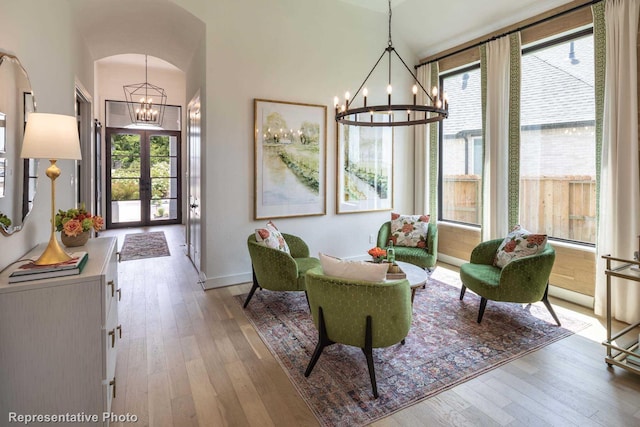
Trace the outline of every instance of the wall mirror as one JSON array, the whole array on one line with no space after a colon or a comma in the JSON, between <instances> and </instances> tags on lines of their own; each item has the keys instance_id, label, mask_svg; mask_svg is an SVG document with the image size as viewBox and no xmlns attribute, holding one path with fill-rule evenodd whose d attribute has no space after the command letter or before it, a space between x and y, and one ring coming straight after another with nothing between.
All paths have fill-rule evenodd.
<instances>
[{"instance_id":1,"label":"wall mirror","mask_svg":"<svg viewBox=\"0 0 640 427\"><path fill-rule=\"evenodd\" d=\"M35 102L28 76L17 57L0 51L0 234L9 235L21 230L32 207L35 194L38 167L36 159L24 159L20 157L25 126L29 114L35 110Z\"/></svg>"}]
</instances>

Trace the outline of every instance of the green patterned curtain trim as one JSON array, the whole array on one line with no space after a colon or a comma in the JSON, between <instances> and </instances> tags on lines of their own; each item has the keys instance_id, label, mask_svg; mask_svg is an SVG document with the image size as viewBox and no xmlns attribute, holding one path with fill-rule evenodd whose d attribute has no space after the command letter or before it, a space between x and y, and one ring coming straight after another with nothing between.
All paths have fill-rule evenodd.
<instances>
[{"instance_id":1,"label":"green patterned curtain trim","mask_svg":"<svg viewBox=\"0 0 640 427\"><path fill-rule=\"evenodd\" d=\"M605 8L605 2L600 2L592 5L593 22L594 52L594 63L595 73L594 77L595 91L595 129L596 189L596 233L599 226L600 188L603 134L604 91L605 86L606 58Z\"/></svg>"},{"instance_id":2,"label":"green patterned curtain trim","mask_svg":"<svg viewBox=\"0 0 640 427\"><path fill-rule=\"evenodd\" d=\"M509 95L510 99L509 106L509 133L508 154L509 160L508 183L508 228L510 229L514 226L519 223L519 189L520 167L520 103L521 81L521 56L520 33L518 32L510 35L510 78Z\"/></svg>"},{"instance_id":3,"label":"green patterned curtain trim","mask_svg":"<svg viewBox=\"0 0 640 427\"><path fill-rule=\"evenodd\" d=\"M429 139L429 205L431 222L437 222L438 202L437 196L438 186L438 133L439 125L436 123L431 123L429 127L430 134ZM437 62L433 62L431 65L430 87L439 86L439 66Z\"/></svg>"},{"instance_id":4,"label":"green patterned curtain trim","mask_svg":"<svg viewBox=\"0 0 640 427\"><path fill-rule=\"evenodd\" d=\"M480 45L481 83L481 105L482 127L482 195L482 202L480 208L480 218L484 218L483 215L484 204L486 199L484 193L486 174L485 168L486 160L486 130L487 96L487 59L486 44ZM482 219L481 221L481 228L482 226Z\"/></svg>"}]
</instances>

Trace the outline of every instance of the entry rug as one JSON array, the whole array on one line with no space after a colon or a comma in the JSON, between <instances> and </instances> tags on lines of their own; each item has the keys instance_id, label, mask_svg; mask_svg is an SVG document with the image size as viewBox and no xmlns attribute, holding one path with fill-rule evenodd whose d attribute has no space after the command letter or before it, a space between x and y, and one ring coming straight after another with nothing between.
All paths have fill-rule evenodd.
<instances>
[{"instance_id":1,"label":"entry rug","mask_svg":"<svg viewBox=\"0 0 640 427\"><path fill-rule=\"evenodd\" d=\"M425 288L417 291L414 303L413 322L405 345L398 344L387 348L374 349L373 353L379 396L378 400L373 398L366 360L361 349L338 344L326 347L309 377L305 379L304 372L316 345L318 334L311 318L303 292L277 292L258 290L245 310L245 314L319 421L323 426L359 426L368 424L475 377L587 327L586 323L557 311L562 326L558 327L542 303L529 305L489 302L481 324L476 322L480 298L468 291L463 301L459 300L460 288L436 280L432 277ZM247 295L235 296L237 302L242 304Z\"/></svg>"},{"instance_id":2,"label":"entry rug","mask_svg":"<svg viewBox=\"0 0 640 427\"><path fill-rule=\"evenodd\" d=\"M157 232L150 232L130 234L126 234L120 256L120 261L126 261L133 260L156 257L170 256L170 254L165 236L163 231Z\"/></svg>"}]
</instances>

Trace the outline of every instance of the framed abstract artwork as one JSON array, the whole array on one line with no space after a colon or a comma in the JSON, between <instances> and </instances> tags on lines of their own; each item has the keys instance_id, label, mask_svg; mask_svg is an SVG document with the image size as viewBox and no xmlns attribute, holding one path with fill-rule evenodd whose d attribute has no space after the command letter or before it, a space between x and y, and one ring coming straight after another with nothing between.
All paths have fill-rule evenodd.
<instances>
[{"instance_id":1,"label":"framed abstract artwork","mask_svg":"<svg viewBox=\"0 0 640 427\"><path fill-rule=\"evenodd\" d=\"M337 135L337 178L336 209L338 214L373 211L388 210L393 209L393 173L394 169L393 148L393 127L363 127L338 124ZM372 120L384 120L387 115L376 115Z\"/></svg>"},{"instance_id":2,"label":"framed abstract artwork","mask_svg":"<svg viewBox=\"0 0 640 427\"><path fill-rule=\"evenodd\" d=\"M320 215L326 214L326 126L327 106L321 105L254 99L254 106L255 179L254 212L255 219Z\"/></svg>"}]
</instances>

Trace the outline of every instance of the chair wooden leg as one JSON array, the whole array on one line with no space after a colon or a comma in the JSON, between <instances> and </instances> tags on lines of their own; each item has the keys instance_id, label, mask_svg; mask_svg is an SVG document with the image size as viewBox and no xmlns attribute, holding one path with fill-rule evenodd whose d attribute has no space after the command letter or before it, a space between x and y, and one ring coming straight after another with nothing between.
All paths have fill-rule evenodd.
<instances>
[{"instance_id":1,"label":"chair wooden leg","mask_svg":"<svg viewBox=\"0 0 640 427\"><path fill-rule=\"evenodd\" d=\"M334 343L334 342L329 339L327 335L323 312L322 307L318 307L319 315L319 335L318 342L315 349L311 359L305 371L304 376L307 377L309 376L318 360L322 352L325 347Z\"/></svg>"},{"instance_id":2,"label":"chair wooden leg","mask_svg":"<svg viewBox=\"0 0 640 427\"><path fill-rule=\"evenodd\" d=\"M370 377L372 385L373 394L375 398L378 398L377 384L376 381L375 372L372 354L372 320L371 316L367 316L366 320L365 343L365 347L362 349L365 355L367 362Z\"/></svg>"},{"instance_id":3,"label":"chair wooden leg","mask_svg":"<svg viewBox=\"0 0 640 427\"><path fill-rule=\"evenodd\" d=\"M256 272L252 271L253 281L253 285L243 305L243 308L246 308L248 304L255 292L258 288L261 288L256 278L255 273Z\"/></svg>"},{"instance_id":4,"label":"chair wooden leg","mask_svg":"<svg viewBox=\"0 0 640 427\"><path fill-rule=\"evenodd\" d=\"M305 291L305 295L307 303L309 310L311 310L310 304L307 291L305 289L304 293Z\"/></svg>"},{"instance_id":5,"label":"chair wooden leg","mask_svg":"<svg viewBox=\"0 0 640 427\"><path fill-rule=\"evenodd\" d=\"M481 299L478 317L477 319L477 323L481 323L482 318L486 307L487 301L487 299L483 297L481 297Z\"/></svg>"},{"instance_id":6,"label":"chair wooden leg","mask_svg":"<svg viewBox=\"0 0 640 427\"><path fill-rule=\"evenodd\" d=\"M462 285L460 296L460 300L464 300L463 299L464 296L466 291L466 286L464 285Z\"/></svg>"},{"instance_id":7,"label":"chair wooden leg","mask_svg":"<svg viewBox=\"0 0 640 427\"><path fill-rule=\"evenodd\" d=\"M547 283L547 287L546 288L543 296L542 301L545 305L549 311L559 327L561 324L558 317L557 316L548 299L548 293L549 283Z\"/></svg>"}]
</instances>

